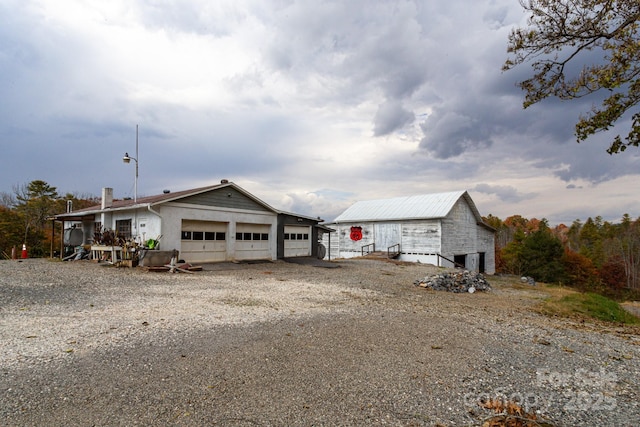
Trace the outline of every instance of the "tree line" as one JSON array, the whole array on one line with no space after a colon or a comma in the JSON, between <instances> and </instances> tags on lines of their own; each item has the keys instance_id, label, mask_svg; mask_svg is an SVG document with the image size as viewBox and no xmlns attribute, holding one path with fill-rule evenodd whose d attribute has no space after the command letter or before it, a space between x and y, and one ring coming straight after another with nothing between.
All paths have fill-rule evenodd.
<instances>
[{"instance_id":1,"label":"tree line","mask_svg":"<svg viewBox=\"0 0 640 427\"><path fill-rule=\"evenodd\" d=\"M533 277L537 281L569 285L580 289L614 294L627 290L640 292L640 218L633 220L628 214L624 214L618 223L604 221L601 217L589 218L583 222L577 218L570 226L561 224L551 229L546 220L530 219L515 215L502 220L490 214L484 221L495 229L496 273L509 274Z\"/></svg>"}]
</instances>

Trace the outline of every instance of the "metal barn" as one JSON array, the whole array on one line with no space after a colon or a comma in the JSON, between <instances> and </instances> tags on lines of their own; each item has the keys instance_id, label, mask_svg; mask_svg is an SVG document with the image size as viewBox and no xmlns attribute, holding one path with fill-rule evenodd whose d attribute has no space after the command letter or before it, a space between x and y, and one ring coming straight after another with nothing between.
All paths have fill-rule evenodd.
<instances>
[{"instance_id":1,"label":"metal barn","mask_svg":"<svg viewBox=\"0 0 640 427\"><path fill-rule=\"evenodd\" d=\"M495 274L494 229L485 223L467 191L441 193L356 202L333 221L327 225L337 231L323 237L323 243L328 248L327 257L332 259L355 257L377 252L400 260L427 263L440 266L451 267L457 266L473 271L489 274Z\"/></svg>"}]
</instances>

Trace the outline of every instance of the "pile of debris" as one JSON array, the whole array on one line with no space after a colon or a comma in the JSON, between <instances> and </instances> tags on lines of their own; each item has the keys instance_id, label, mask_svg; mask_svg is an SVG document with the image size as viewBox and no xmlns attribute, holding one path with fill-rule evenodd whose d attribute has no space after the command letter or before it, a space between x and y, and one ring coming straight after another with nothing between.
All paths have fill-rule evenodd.
<instances>
[{"instance_id":1,"label":"pile of debris","mask_svg":"<svg viewBox=\"0 0 640 427\"><path fill-rule=\"evenodd\" d=\"M477 291L490 291L491 287L482 274L465 270L449 272L428 276L422 279L415 280L414 285L435 290L440 290L457 293L462 293L466 292L473 293Z\"/></svg>"}]
</instances>

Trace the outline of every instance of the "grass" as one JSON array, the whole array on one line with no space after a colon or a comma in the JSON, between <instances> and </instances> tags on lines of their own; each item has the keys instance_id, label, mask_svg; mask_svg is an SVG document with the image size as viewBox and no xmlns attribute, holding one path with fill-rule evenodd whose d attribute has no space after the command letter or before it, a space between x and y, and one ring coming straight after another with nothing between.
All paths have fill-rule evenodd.
<instances>
[{"instance_id":1,"label":"grass","mask_svg":"<svg viewBox=\"0 0 640 427\"><path fill-rule=\"evenodd\" d=\"M548 287L547 289L550 293L550 297L543 302L541 309L542 312L550 315L557 315L563 317L576 317L592 319L596 319L601 321L631 325L640 325L640 319L628 312L623 308L617 302L606 297L595 293L581 293L563 288L558 288Z\"/></svg>"}]
</instances>

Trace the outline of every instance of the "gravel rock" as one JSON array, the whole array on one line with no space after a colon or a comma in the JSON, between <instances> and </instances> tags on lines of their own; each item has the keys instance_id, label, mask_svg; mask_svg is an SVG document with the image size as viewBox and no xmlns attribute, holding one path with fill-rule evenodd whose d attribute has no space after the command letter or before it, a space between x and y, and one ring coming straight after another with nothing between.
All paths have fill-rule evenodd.
<instances>
[{"instance_id":1,"label":"gravel rock","mask_svg":"<svg viewBox=\"0 0 640 427\"><path fill-rule=\"evenodd\" d=\"M482 274L465 270L458 270L460 271L447 272L428 276L422 279L417 280L413 283L417 286L430 289L458 293L466 292L473 293L477 291L490 291L491 287L489 283Z\"/></svg>"},{"instance_id":2,"label":"gravel rock","mask_svg":"<svg viewBox=\"0 0 640 427\"><path fill-rule=\"evenodd\" d=\"M340 260L340 268L327 269L281 262L245 265L227 264L208 265L196 274L148 273L138 269L115 269L84 261L66 263L35 260L0 262L0 425L15 426L133 426L140 425L305 426L309 425L464 426L480 425L493 413L480 406L487 399L521 402L522 406L557 426L640 426L640 340L636 329L544 317L533 308L545 295L543 287L525 287L493 282L491 293L427 292L413 285L415 277L426 277L442 271L432 266L364 260Z\"/></svg>"}]
</instances>

